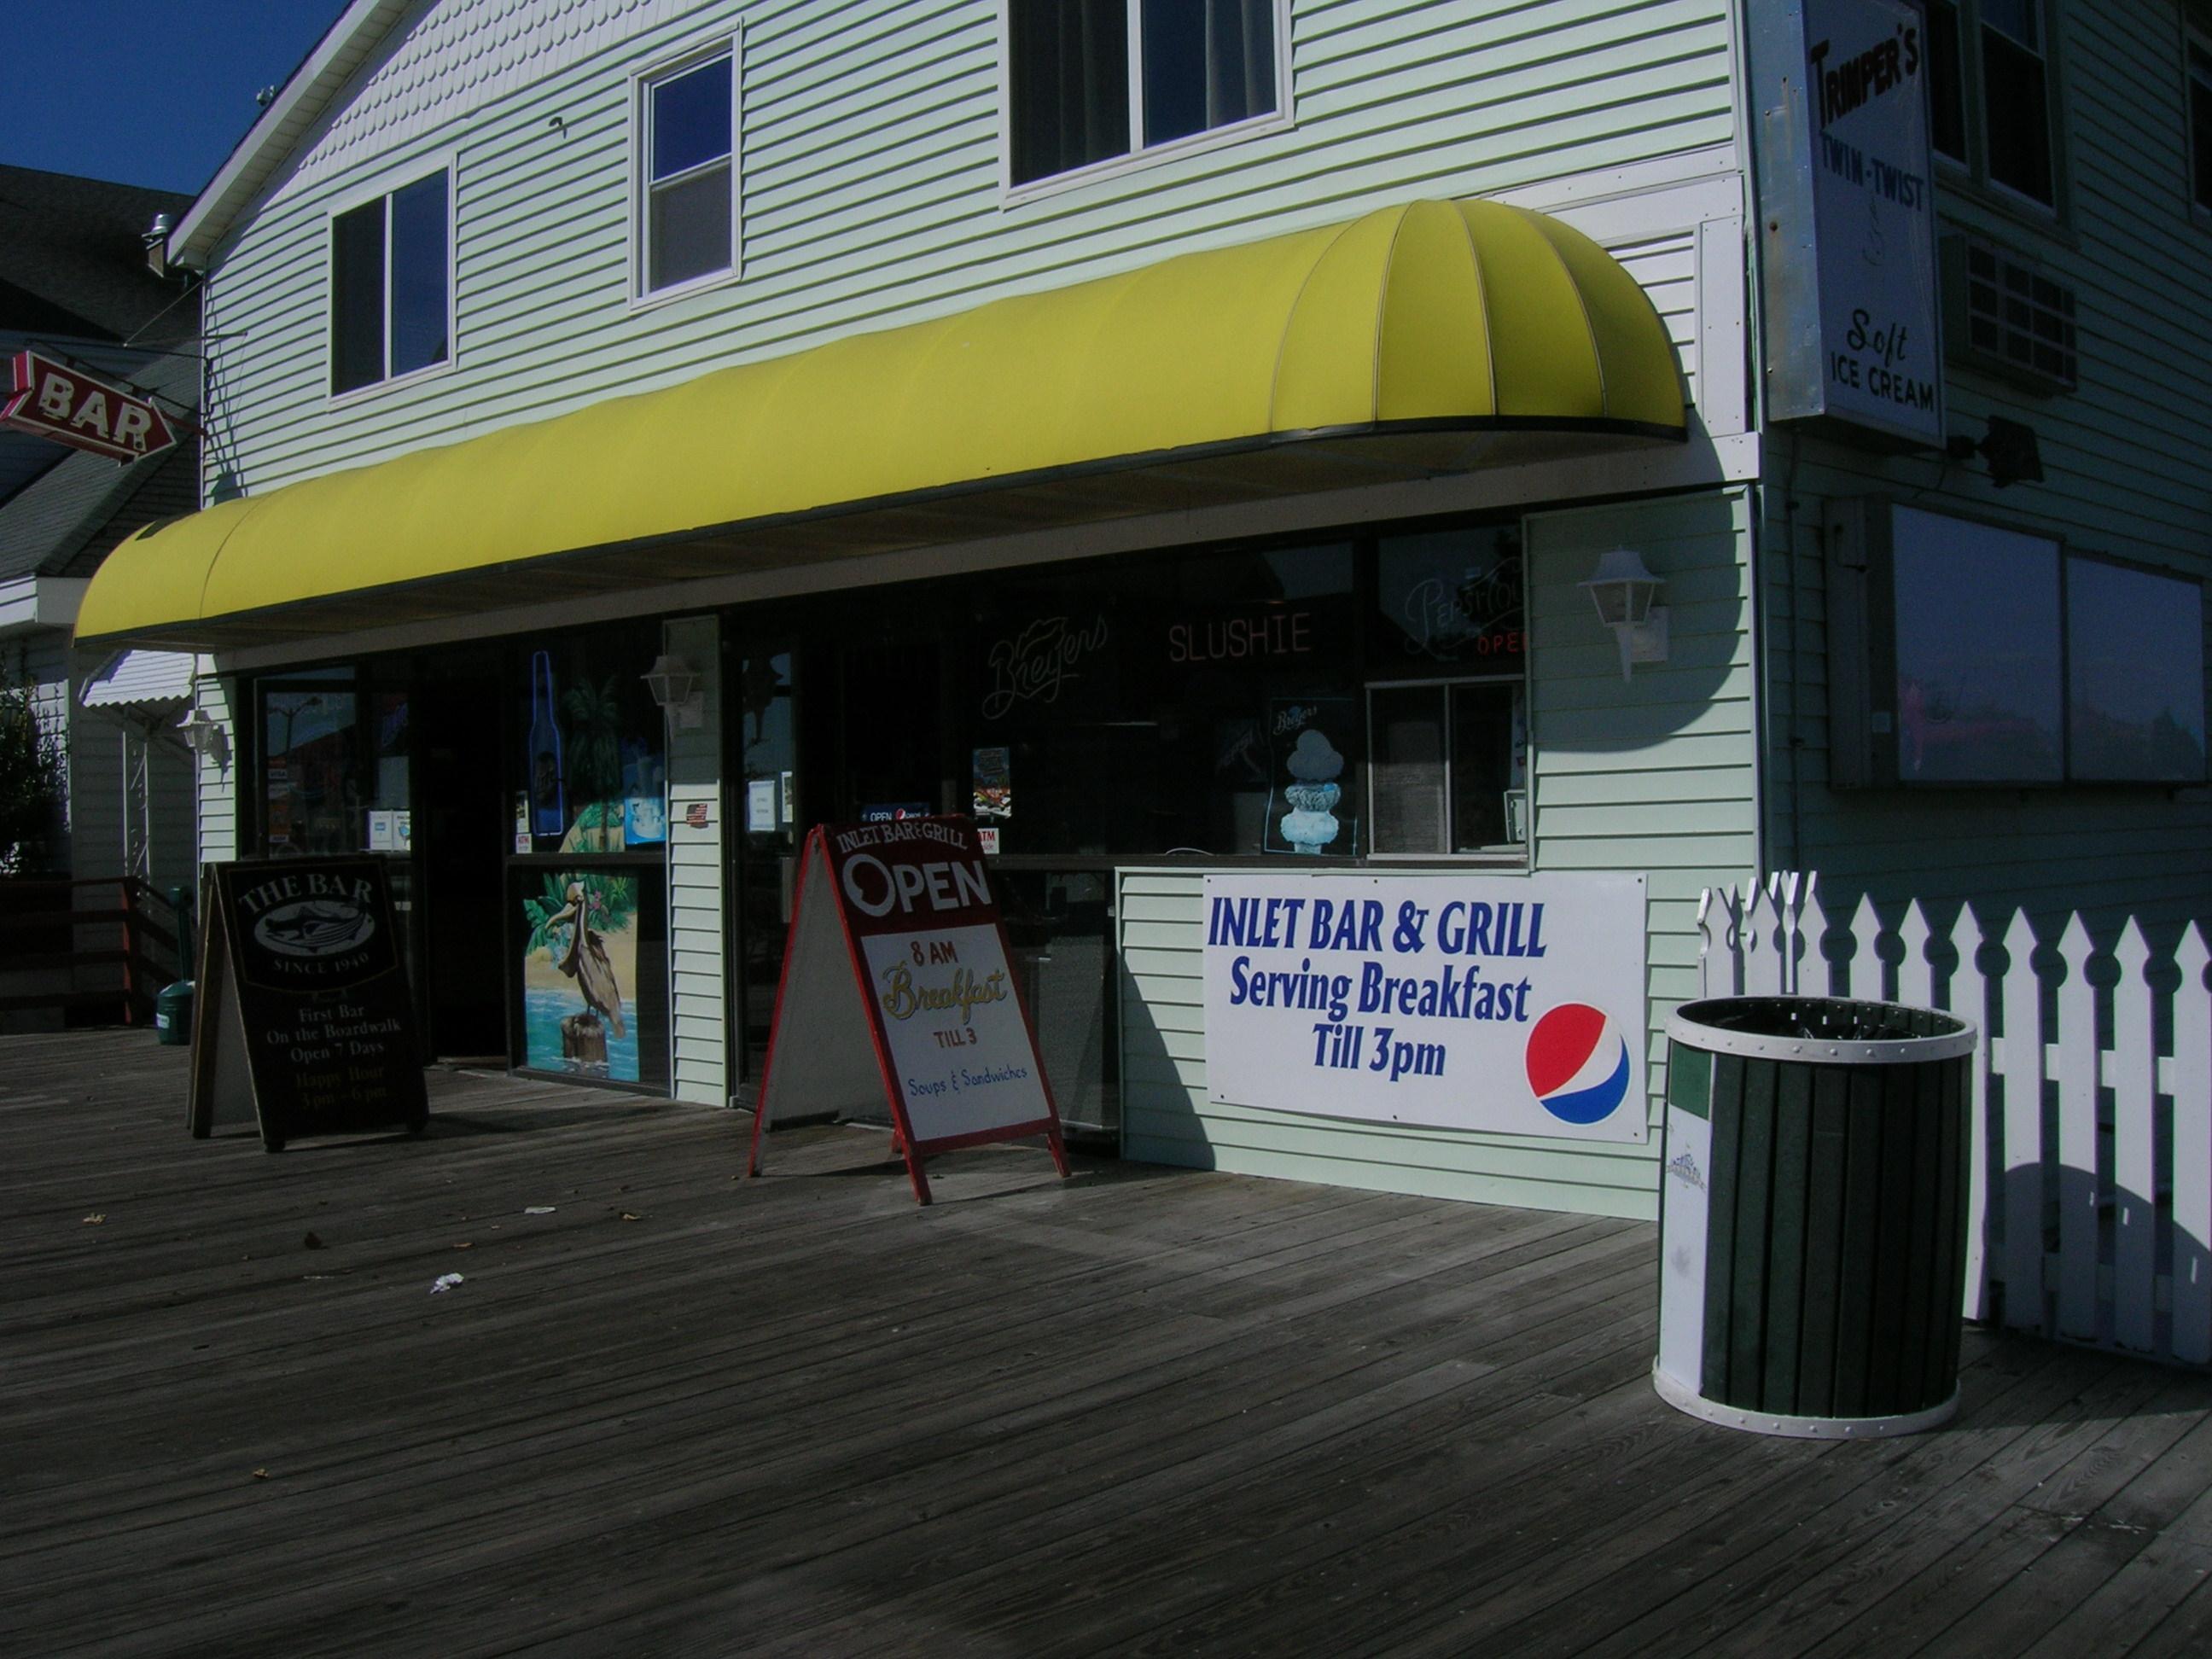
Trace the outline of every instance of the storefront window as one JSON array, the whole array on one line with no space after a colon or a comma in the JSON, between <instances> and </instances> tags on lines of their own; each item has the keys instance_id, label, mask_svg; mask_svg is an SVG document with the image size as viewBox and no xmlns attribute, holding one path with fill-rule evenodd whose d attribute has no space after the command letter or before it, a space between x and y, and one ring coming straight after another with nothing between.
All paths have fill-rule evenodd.
<instances>
[{"instance_id":1,"label":"storefront window","mask_svg":"<svg viewBox=\"0 0 2212 1659\"><path fill-rule=\"evenodd\" d=\"M356 763L356 693L347 671L281 683L264 683L260 689L263 837L266 852L275 856L351 853L366 846L363 796Z\"/></svg>"},{"instance_id":2,"label":"storefront window","mask_svg":"<svg viewBox=\"0 0 2212 1659\"><path fill-rule=\"evenodd\" d=\"M516 853L601 853L660 848L665 842L664 720L642 679L659 646L657 623L594 630L535 644L523 653L524 700L520 720L521 774L514 781L514 845Z\"/></svg>"},{"instance_id":3,"label":"storefront window","mask_svg":"<svg viewBox=\"0 0 2212 1659\"><path fill-rule=\"evenodd\" d=\"M1525 700L1518 682L1497 681L1431 685L1376 687L1369 697L1372 744L1373 849L1379 854L1475 853L1505 849L1522 841L1526 758Z\"/></svg>"},{"instance_id":4,"label":"storefront window","mask_svg":"<svg viewBox=\"0 0 2212 1659\"><path fill-rule=\"evenodd\" d=\"M1405 682L1374 684L1368 694L1374 851L1381 854L1506 852L1525 841L1526 724L1522 579L1517 526L1504 525L1385 538L1377 547L1372 672L1377 678Z\"/></svg>"},{"instance_id":5,"label":"storefront window","mask_svg":"<svg viewBox=\"0 0 2212 1659\"><path fill-rule=\"evenodd\" d=\"M1525 652L1521 552L1516 525L1474 527L1382 538L1377 547L1376 656L1377 669L1403 668L1408 678L1445 673L1520 673Z\"/></svg>"},{"instance_id":6,"label":"storefront window","mask_svg":"<svg viewBox=\"0 0 2212 1659\"><path fill-rule=\"evenodd\" d=\"M1002 853L1093 855L1300 854L1352 856L1365 848L1360 825L1353 548L1336 544L1221 552L1030 576L980 590L969 619L958 717L961 804L1000 833Z\"/></svg>"}]
</instances>

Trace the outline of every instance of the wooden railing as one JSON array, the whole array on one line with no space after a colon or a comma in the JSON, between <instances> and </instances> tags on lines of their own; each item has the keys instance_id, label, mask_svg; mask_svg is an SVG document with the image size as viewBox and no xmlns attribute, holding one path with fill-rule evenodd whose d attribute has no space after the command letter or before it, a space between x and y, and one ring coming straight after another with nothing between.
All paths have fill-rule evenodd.
<instances>
[{"instance_id":1,"label":"wooden railing","mask_svg":"<svg viewBox=\"0 0 2212 1659\"><path fill-rule=\"evenodd\" d=\"M155 996L163 986L190 973L190 942L179 945L179 917L166 898L135 876L85 878L14 878L0 881L0 1013L106 1011L128 1025L149 1022ZM85 986L82 970L120 968L119 983Z\"/></svg>"}]
</instances>

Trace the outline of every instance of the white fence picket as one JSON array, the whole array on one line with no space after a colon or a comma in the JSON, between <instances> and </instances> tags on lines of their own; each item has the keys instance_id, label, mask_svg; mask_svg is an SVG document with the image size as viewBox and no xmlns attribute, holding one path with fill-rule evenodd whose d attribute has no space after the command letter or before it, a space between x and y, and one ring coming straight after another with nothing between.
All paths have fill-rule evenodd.
<instances>
[{"instance_id":1,"label":"white fence picket","mask_svg":"<svg viewBox=\"0 0 2212 1659\"><path fill-rule=\"evenodd\" d=\"M1984 935L1971 902L1962 906L1950 937L1957 961L1950 981L1948 1011L1971 1022L1979 1035L1979 1046L1969 1078L1968 1182L1963 1310L1966 1317L1986 1322L1990 1313L1986 1246L1988 1227L1990 1146L1988 1119L1990 1032L1987 983L1977 954Z\"/></svg>"},{"instance_id":2,"label":"white fence picket","mask_svg":"<svg viewBox=\"0 0 2212 1659\"><path fill-rule=\"evenodd\" d=\"M2113 1041L2107 1080L2113 1094L2113 1308L2115 1340L2121 1347L2148 1352L2155 1347L2157 1239L2156 1236L2155 1103L2156 1041L2150 987L2145 977L2151 951L2140 927L2130 918L2113 953L2121 975L2112 994Z\"/></svg>"},{"instance_id":3,"label":"white fence picket","mask_svg":"<svg viewBox=\"0 0 2212 1659\"><path fill-rule=\"evenodd\" d=\"M1896 933L1904 951L1897 972L1893 1000L1924 1007L1935 1006L1932 964L1928 957L1928 946L1933 933L1917 902L1910 902Z\"/></svg>"},{"instance_id":4,"label":"white fence picket","mask_svg":"<svg viewBox=\"0 0 2212 1659\"><path fill-rule=\"evenodd\" d=\"M1829 922L1820 897L1818 872L1809 872L1804 877L1797 916L1801 945L1796 988L1800 994L1825 996L1832 994L1833 981L1831 964L1826 954Z\"/></svg>"},{"instance_id":5,"label":"white fence picket","mask_svg":"<svg viewBox=\"0 0 2212 1659\"><path fill-rule=\"evenodd\" d=\"M2175 996L2172 1054L2168 1091L2172 1099L2172 1344L2175 1358L2199 1364L2212 1363L2212 990L2206 986L2206 971L2212 957L2203 932L2193 923L2185 932L2175 959L2182 977Z\"/></svg>"},{"instance_id":6,"label":"white fence picket","mask_svg":"<svg viewBox=\"0 0 2212 1659\"><path fill-rule=\"evenodd\" d=\"M1699 905L1699 981L1705 995L1776 993L1898 1000L1945 1008L1973 1023L1981 1036L1970 1079L1966 1315L2032 1330L2199 1364L2212 1364L2212 989L2205 982L2212 951L2200 927L2189 927L2168 969L2155 958L2140 924L2128 921L2111 953L2119 977L2110 995L2112 1047L2099 1041L2106 995L2090 976L2100 948L2079 915L2070 918L2057 949L2063 977L2049 988L2037 969L2038 938L2025 913L2015 913L1998 941L1969 905L1961 907L1946 940L1912 902L1893 929L1864 896L1833 938L1815 873L1778 875L1741 893L1710 890ZM2008 960L2001 974L1985 969L1979 952L2001 944ZM2172 1056L2158 1056L2157 1030L2171 1024ZM2109 1138L2110 1185L2100 1176L2100 1148ZM2046 1142L2045 1107L2055 1107L2057 1139ZM2161 987L2174 969L2181 982L2167 1003Z\"/></svg>"},{"instance_id":7,"label":"white fence picket","mask_svg":"<svg viewBox=\"0 0 2212 1659\"><path fill-rule=\"evenodd\" d=\"M1888 1000L1886 965L1881 960L1877 948L1883 927L1870 897L1863 896L1852 916L1849 929L1852 949L1845 967L1839 994L1849 998L1868 1000Z\"/></svg>"},{"instance_id":8,"label":"white fence picket","mask_svg":"<svg viewBox=\"0 0 2212 1659\"><path fill-rule=\"evenodd\" d=\"M1992 1051L1992 1070L2002 1079L2004 1259L2004 1321L2009 1327L2043 1329L2047 1317L2043 1216L2043 1097L2045 1052L2040 987L2032 964L2037 941L2025 911L2018 911L2003 939L2009 963L1998 994L2003 1013L2002 1047Z\"/></svg>"},{"instance_id":9,"label":"white fence picket","mask_svg":"<svg viewBox=\"0 0 2212 1659\"><path fill-rule=\"evenodd\" d=\"M2058 991L2059 1057L2056 1070L2058 1115L2059 1277L2057 1320L2059 1335L2092 1342L2098 1335L2098 1272L2100 1262L2100 1194L2098 1179L2098 1064L2095 990L2087 974L2094 944L2078 913L2072 916L2057 947L2067 972Z\"/></svg>"}]
</instances>

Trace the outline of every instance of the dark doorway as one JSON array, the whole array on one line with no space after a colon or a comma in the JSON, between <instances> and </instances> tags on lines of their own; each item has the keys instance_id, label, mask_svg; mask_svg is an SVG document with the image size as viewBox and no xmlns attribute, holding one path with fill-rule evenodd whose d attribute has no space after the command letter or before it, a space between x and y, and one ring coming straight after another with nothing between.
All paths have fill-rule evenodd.
<instances>
[{"instance_id":1,"label":"dark doorway","mask_svg":"<svg viewBox=\"0 0 2212 1659\"><path fill-rule=\"evenodd\" d=\"M930 814L952 809L942 741L942 681L939 647L934 641L908 639L873 647L848 643L841 652L838 811L848 820Z\"/></svg>"},{"instance_id":2,"label":"dark doorway","mask_svg":"<svg viewBox=\"0 0 2212 1659\"><path fill-rule=\"evenodd\" d=\"M479 649L465 657L423 657L416 689L418 773L413 824L422 893L424 1017L430 1052L441 1059L508 1059L506 1012L508 971L502 838L511 831L501 745L502 690L496 663Z\"/></svg>"}]
</instances>

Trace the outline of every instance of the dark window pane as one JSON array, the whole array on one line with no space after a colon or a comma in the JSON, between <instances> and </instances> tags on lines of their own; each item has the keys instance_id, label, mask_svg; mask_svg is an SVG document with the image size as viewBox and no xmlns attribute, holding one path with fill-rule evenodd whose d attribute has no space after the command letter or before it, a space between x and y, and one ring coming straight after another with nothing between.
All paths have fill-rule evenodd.
<instances>
[{"instance_id":1,"label":"dark window pane","mask_svg":"<svg viewBox=\"0 0 2212 1659\"><path fill-rule=\"evenodd\" d=\"M1967 160L1959 16L1952 0L1932 0L1928 11L1928 67L1930 112L1930 142L1936 151L1961 161Z\"/></svg>"},{"instance_id":2,"label":"dark window pane","mask_svg":"<svg viewBox=\"0 0 2212 1659\"><path fill-rule=\"evenodd\" d=\"M1509 843L1506 792L1522 786L1520 758L1523 748L1517 711L1519 688L1510 682L1460 685L1452 689L1451 732L1452 852L1478 851Z\"/></svg>"},{"instance_id":3,"label":"dark window pane","mask_svg":"<svg viewBox=\"0 0 2212 1659\"><path fill-rule=\"evenodd\" d=\"M392 198L391 374L400 374L447 361L448 351L447 176L442 171L397 191Z\"/></svg>"},{"instance_id":4,"label":"dark window pane","mask_svg":"<svg viewBox=\"0 0 2212 1659\"><path fill-rule=\"evenodd\" d=\"M384 251L386 203L380 199L337 216L333 222L331 326L332 390L340 392L376 381L384 376Z\"/></svg>"},{"instance_id":5,"label":"dark window pane","mask_svg":"<svg viewBox=\"0 0 2212 1659\"><path fill-rule=\"evenodd\" d=\"M276 855L356 852L365 848L367 827L355 765L355 693L350 690L265 690L262 697L264 758L263 828L266 851Z\"/></svg>"},{"instance_id":6,"label":"dark window pane","mask_svg":"<svg viewBox=\"0 0 2212 1659\"><path fill-rule=\"evenodd\" d=\"M1144 0L1142 42L1146 144L1154 144L1243 120L1276 108L1273 0Z\"/></svg>"},{"instance_id":7,"label":"dark window pane","mask_svg":"<svg viewBox=\"0 0 2212 1659\"><path fill-rule=\"evenodd\" d=\"M647 285L654 291L729 268L732 264L731 169L726 164L653 191L651 200L651 265Z\"/></svg>"},{"instance_id":8,"label":"dark window pane","mask_svg":"<svg viewBox=\"0 0 2212 1659\"><path fill-rule=\"evenodd\" d=\"M1383 538L1377 550L1377 609L1370 638L1377 657L1417 674L1434 674L1438 664L1455 665L1460 672L1513 671L1520 667L1523 649L1522 595L1517 530L1511 526L1486 526Z\"/></svg>"},{"instance_id":9,"label":"dark window pane","mask_svg":"<svg viewBox=\"0 0 2212 1659\"><path fill-rule=\"evenodd\" d=\"M1066 172L1130 149L1127 74L1127 10L1122 0L1012 0L1009 13L1009 80L1012 179L1016 184Z\"/></svg>"},{"instance_id":10,"label":"dark window pane","mask_svg":"<svg viewBox=\"0 0 2212 1659\"><path fill-rule=\"evenodd\" d=\"M2054 201L2045 65L2040 58L2018 46L1996 29L1984 27L1983 41L1990 178L2045 205Z\"/></svg>"},{"instance_id":11,"label":"dark window pane","mask_svg":"<svg viewBox=\"0 0 2212 1659\"><path fill-rule=\"evenodd\" d=\"M652 179L661 179L731 154L732 143L731 60L724 58L659 83L652 88Z\"/></svg>"},{"instance_id":12,"label":"dark window pane","mask_svg":"<svg viewBox=\"0 0 2212 1659\"><path fill-rule=\"evenodd\" d=\"M2041 0L1981 0L1981 17L1986 28L1996 31L2019 46L2039 53L2043 44L2039 12Z\"/></svg>"},{"instance_id":13,"label":"dark window pane","mask_svg":"<svg viewBox=\"0 0 2212 1659\"><path fill-rule=\"evenodd\" d=\"M2192 580L2069 556L2066 580L2070 775L2080 779L2198 783L2206 777L2205 666L2203 588Z\"/></svg>"}]
</instances>

